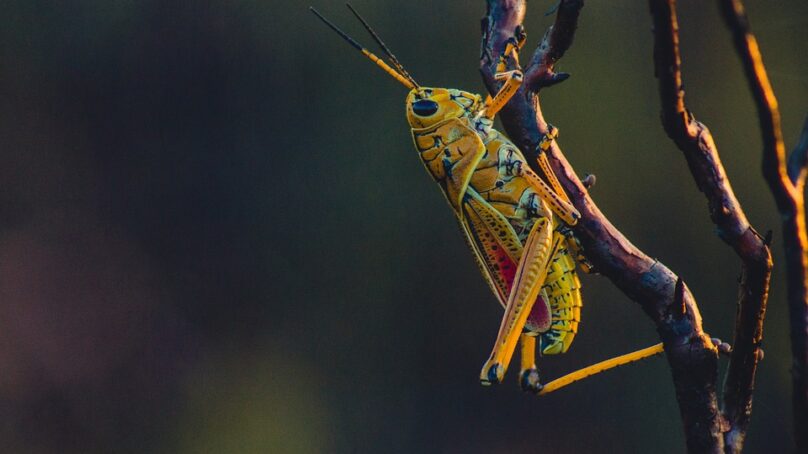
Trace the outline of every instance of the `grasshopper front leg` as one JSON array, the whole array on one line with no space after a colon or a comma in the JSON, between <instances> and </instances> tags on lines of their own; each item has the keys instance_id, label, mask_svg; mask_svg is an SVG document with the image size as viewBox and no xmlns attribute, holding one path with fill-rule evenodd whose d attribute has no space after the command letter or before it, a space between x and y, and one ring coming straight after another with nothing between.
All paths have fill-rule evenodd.
<instances>
[{"instance_id":1,"label":"grasshopper front leg","mask_svg":"<svg viewBox=\"0 0 808 454\"><path fill-rule=\"evenodd\" d=\"M492 120L496 115L516 93L521 85L523 80L523 75L521 71L516 70L506 72L498 73L494 76L498 80L504 81L503 85L494 97L488 96L478 116Z\"/></svg>"},{"instance_id":2,"label":"grasshopper front leg","mask_svg":"<svg viewBox=\"0 0 808 454\"><path fill-rule=\"evenodd\" d=\"M548 268L548 262L558 244L553 244L552 222L550 218L544 217L536 221L526 241L509 296L505 311L491 356L483 367L480 376L481 383L485 385L501 382L512 357L517 342L544 282ZM544 304L542 326L538 327L541 332L549 329L551 320L549 303L543 299L539 299L540 304Z\"/></svg>"},{"instance_id":3,"label":"grasshopper front leg","mask_svg":"<svg viewBox=\"0 0 808 454\"><path fill-rule=\"evenodd\" d=\"M478 116L492 120L496 115L516 93L521 85L523 80L523 74L519 69L507 71L507 64L508 58L512 58L518 67L518 53L526 39L526 35L521 27L516 29L516 36L509 39L496 67L495 80L504 81L502 86L494 97L488 96Z\"/></svg>"}]
</instances>

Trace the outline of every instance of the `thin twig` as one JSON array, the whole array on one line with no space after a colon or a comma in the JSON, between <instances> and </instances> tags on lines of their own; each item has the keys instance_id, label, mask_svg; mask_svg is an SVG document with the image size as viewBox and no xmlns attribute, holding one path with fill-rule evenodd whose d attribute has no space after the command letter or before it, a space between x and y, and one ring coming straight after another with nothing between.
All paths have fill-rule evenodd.
<instances>
[{"instance_id":1,"label":"thin twig","mask_svg":"<svg viewBox=\"0 0 808 454\"><path fill-rule=\"evenodd\" d=\"M694 452L722 452L723 444L715 385L717 377L717 350L703 330L701 318L695 299L685 284L681 284L681 301L676 305L675 290L679 277L661 263L649 257L631 243L600 211L554 141L548 151L551 166L582 217L574 229L576 236L581 240L588 258L601 273L608 278L629 297L640 305L655 324L664 346L672 374L689 449ZM525 0L487 0L487 14L483 20L483 50L481 60L481 73L490 93L498 87L493 77L496 64L495 57L504 50L507 41L522 22L525 11ZM509 136L525 154L534 170L539 171L535 158L538 144L549 128L543 117L535 88L526 83L501 113L501 119ZM558 45L571 42L575 24L583 2L562 0L554 25L554 31L566 30L567 39L555 38L555 33L547 34L532 62L543 61L553 55L560 55Z\"/></svg>"},{"instance_id":2,"label":"thin twig","mask_svg":"<svg viewBox=\"0 0 808 454\"><path fill-rule=\"evenodd\" d=\"M649 0L653 20L655 73L659 81L659 89L662 108L662 123L667 133L683 153L697 186L707 197L710 215L722 240L734 249L742 262L742 267L733 348L724 389L723 415L729 426L724 428L725 452L736 453L741 451L751 415L755 373L758 361L772 266L771 253L763 238L751 227L743 210L735 195L722 163L715 143L707 127L696 120L685 104L682 83L677 18L674 0Z\"/></svg>"},{"instance_id":3,"label":"thin twig","mask_svg":"<svg viewBox=\"0 0 808 454\"><path fill-rule=\"evenodd\" d=\"M778 104L764 66L758 44L750 29L743 5L740 0L719 0L722 14L733 36L734 44L739 55L757 107L764 149L763 158L763 173L781 210L790 206L793 202L792 196L793 188L786 169L786 153L782 136Z\"/></svg>"},{"instance_id":4,"label":"thin twig","mask_svg":"<svg viewBox=\"0 0 808 454\"><path fill-rule=\"evenodd\" d=\"M789 156L787 165L789 177L795 187L797 192L801 194L803 193L806 177L808 174L807 167L808 169L808 116L804 123L802 132L799 141Z\"/></svg>"},{"instance_id":5,"label":"thin twig","mask_svg":"<svg viewBox=\"0 0 808 454\"><path fill-rule=\"evenodd\" d=\"M539 46L536 50L525 72L525 85L532 91L536 92L542 88L552 86L569 78L569 73L555 73L554 68L556 62L560 60L572 44L579 14L583 6L583 0L560 1L557 10L557 19L552 27L547 30Z\"/></svg>"},{"instance_id":6,"label":"thin twig","mask_svg":"<svg viewBox=\"0 0 808 454\"><path fill-rule=\"evenodd\" d=\"M757 107L763 142L763 174L773 194L783 220L783 242L784 246L793 362L792 369L794 432L798 452L808 452L808 331L808 234L806 227L804 190L805 168L805 150L808 145L804 131L802 139L792 155L791 162L787 164L777 101L767 75L755 37L751 32L742 2L738 0L720 0L721 12L733 36L733 40Z\"/></svg>"}]
</instances>

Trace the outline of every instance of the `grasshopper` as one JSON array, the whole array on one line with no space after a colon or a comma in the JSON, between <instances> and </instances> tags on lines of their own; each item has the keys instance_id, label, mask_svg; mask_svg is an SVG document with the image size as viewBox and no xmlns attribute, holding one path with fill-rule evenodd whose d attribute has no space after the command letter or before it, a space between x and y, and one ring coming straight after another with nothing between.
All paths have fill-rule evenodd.
<instances>
[{"instance_id":1,"label":"grasshopper","mask_svg":"<svg viewBox=\"0 0 808 454\"><path fill-rule=\"evenodd\" d=\"M536 354L553 355L567 352L577 332L582 308L581 287L575 265L588 272L589 265L571 231L580 216L549 165L546 153L558 133L554 127L542 138L536 154L544 179L529 167L523 154L506 136L492 127L495 116L519 89L523 76L519 70L506 70L509 59L518 60L518 53L527 37L520 27L509 41L498 61L495 78L502 83L497 93L484 99L479 95L456 89L423 87L418 84L359 13L347 5L389 58L389 64L369 51L314 9L310 8L315 15L351 45L409 90L406 100L406 116L418 154L426 170L440 187L459 223L465 239L475 258L481 273L505 311L492 350L479 375L482 385L501 384L518 342L521 356L519 382L524 391L545 394L535 362ZM605 369L595 371L578 372L587 376Z\"/></svg>"}]
</instances>

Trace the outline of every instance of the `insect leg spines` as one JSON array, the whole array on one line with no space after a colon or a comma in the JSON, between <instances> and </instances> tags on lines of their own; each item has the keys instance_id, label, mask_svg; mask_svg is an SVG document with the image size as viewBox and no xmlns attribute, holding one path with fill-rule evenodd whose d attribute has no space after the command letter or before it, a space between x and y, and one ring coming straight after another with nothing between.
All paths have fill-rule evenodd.
<instances>
[{"instance_id":1,"label":"insect leg spines","mask_svg":"<svg viewBox=\"0 0 808 454\"><path fill-rule=\"evenodd\" d=\"M550 166L546 153L550 148L553 141L555 141L558 136L558 129L552 125L548 125L549 129L547 133L542 138L539 144L537 152L537 161L542 171L546 176L551 186L556 193L567 202L570 202L570 200L560 183L554 172Z\"/></svg>"},{"instance_id":2,"label":"insect leg spines","mask_svg":"<svg viewBox=\"0 0 808 454\"><path fill-rule=\"evenodd\" d=\"M660 354L664 352L664 345L660 343L649 347L625 354L588 366L561 377L546 384L539 393L539 395L544 395L555 391L575 382L610 369L624 365Z\"/></svg>"},{"instance_id":3,"label":"insect leg spines","mask_svg":"<svg viewBox=\"0 0 808 454\"><path fill-rule=\"evenodd\" d=\"M574 208L571 203L567 201L559 195L545 182L536 174L528 168L522 168L522 176L528 180L542 199L549 205L551 210L563 220L567 224L571 226L575 225L580 217L580 213Z\"/></svg>"},{"instance_id":4,"label":"insect leg spines","mask_svg":"<svg viewBox=\"0 0 808 454\"><path fill-rule=\"evenodd\" d=\"M558 136L558 129L552 125L548 124L549 130L542 138L537 148L537 161L541 170L545 175L551 186L553 191L557 197L565 202L572 207L571 201L564 189L561 185L547 158L547 153ZM591 265L582 253L582 248L577 240L572 234L569 228L565 233L568 238L567 242L574 254L575 258L581 265L584 272L589 273L591 270ZM568 225L575 225L573 223Z\"/></svg>"}]
</instances>

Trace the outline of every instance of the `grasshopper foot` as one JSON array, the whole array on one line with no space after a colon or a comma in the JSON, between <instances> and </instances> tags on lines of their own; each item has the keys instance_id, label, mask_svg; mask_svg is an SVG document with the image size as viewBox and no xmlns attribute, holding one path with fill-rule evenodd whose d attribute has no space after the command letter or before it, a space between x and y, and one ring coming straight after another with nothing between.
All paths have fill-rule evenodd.
<instances>
[{"instance_id":1,"label":"grasshopper foot","mask_svg":"<svg viewBox=\"0 0 808 454\"><path fill-rule=\"evenodd\" d=\"M540 378L538 370L534 367L529 369L522 370L520 373L520 378L519 382L521 387L524 392L528 392L536 394L540 392L543 388L543 386L540 382Z\"/></svg>"},{"instance_id":2,"label":"grasshopper foot","mask_svg":"<svg viewBox=\"0 0 808 454\"><path fill-rule=\"evenodd\" d=\"M484 365L480 375L480 380L481 384L485 386L489 386L493 384L497 384L501 383L504 376L504 370L503 366L499 363L495 363L490 360Z\"/></svg>"},{"instance_id":3,"label":"grasshopper foot","mask_svg":"<svg viewBox=\"0 0 808 454\"><path fill-rule=\"evenodd\" d=\"M732 351L732 346L718 338L711 338L712 343L713 343L720 353L726 355L730 355Z\"/></svg>"}]
</instances>

